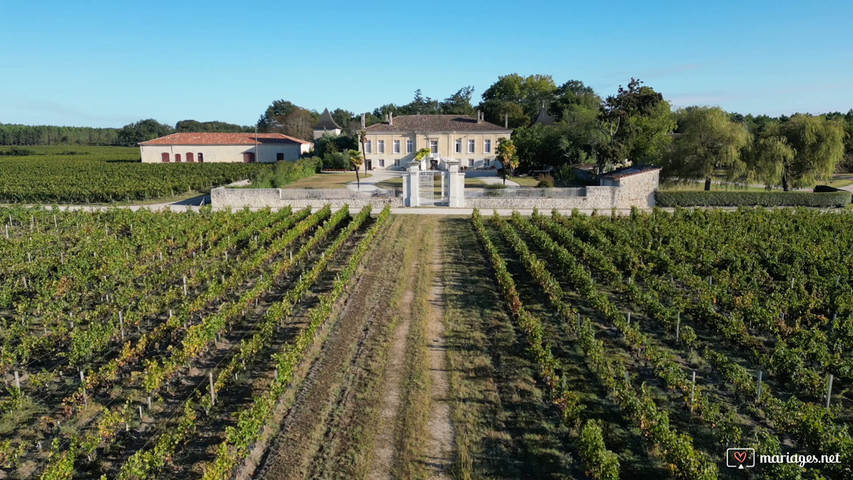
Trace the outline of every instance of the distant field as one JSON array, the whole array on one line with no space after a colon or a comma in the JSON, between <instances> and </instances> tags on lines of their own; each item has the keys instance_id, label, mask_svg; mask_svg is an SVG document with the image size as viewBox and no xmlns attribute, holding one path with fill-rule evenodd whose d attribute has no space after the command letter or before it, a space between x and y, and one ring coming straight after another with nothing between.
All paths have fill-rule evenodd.
<instances>
[{"instance_id":1,"label":"distant field","mask_svg":"<svg viewBox=\"0 0 853 480\"><path fill-rule=\"evenodd\" d=\"M250 177L268 166L260 164L142 164L137 147L48 146L22 147L0 146L0 202L9 203L107 203L111 202L145 200L194 192L206 192L215 186Z\"/></svg>"}]
</instances>

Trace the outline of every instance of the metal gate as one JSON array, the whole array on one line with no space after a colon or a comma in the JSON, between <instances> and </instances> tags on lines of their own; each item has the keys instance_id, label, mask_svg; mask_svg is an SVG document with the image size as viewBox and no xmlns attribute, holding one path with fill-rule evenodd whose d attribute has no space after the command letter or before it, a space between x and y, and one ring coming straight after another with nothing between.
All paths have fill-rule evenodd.
<instances>
[{"instance_id":1,"label":"metal gate","mask_svg":"<svg viewBox=\"0 0 853 480\"><path fill-rule=\"evenodd\" d=\"M449 202L448 185L446 185L445 172L439 171L423 171L419 173L419 204L422 206L446 206Z\"/></svg>"}]
</instances>

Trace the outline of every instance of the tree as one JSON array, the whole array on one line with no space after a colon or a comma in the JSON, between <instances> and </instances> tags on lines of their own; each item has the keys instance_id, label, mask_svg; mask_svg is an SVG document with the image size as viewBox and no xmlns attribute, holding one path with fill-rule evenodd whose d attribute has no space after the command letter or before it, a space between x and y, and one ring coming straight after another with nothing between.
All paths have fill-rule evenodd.
<instances>
[{"instance_id":1,"label":"tree","mask_svg":"<svg viewBox=\"0 0 853 480\"><path fill-rule=\"evenodd\" d=\"M769 186L782 184L785 171L785 165L790 165L796 154L794 150L787 142L786 138L778 134L778 124L775 134L767 134L760 138L756 138L748 151L747 160L749 167L749 178L759 180Z\"/></svg>"},{"instance_id":2,"label":"tree","mask_svg":"<svg viewBox=\"0 0 853 480\"><path fill-rule=\"evenodd\" d=\"M741 159L741 150L749 144L750 136L744 125L731 120L729 115L718 107L690 107L677 113L679 133L666 159L664 167L664 175L672 178L685 179L705 179L705 190L710 190L712 176L715 169L727 167L730 180L746 169Z\"/></svg>"},{"instance_id":3,"label":"tree","mask_svg":"<svg viewBox=\"0 0 853 480\"><path fill-rule=\"evenodd\" d=\"M599 148L598 162L601 167L606 167L628 159L637 162L656 164L661 162L664 154L672 139L671 135L677 125L671 113L669 103L664 100L662 95L651 88L643 85L641 80L632 78L627 88L619 87L617 95L608 97L601 105L599 113L600 129L606 140Z\"/></svg>"},{"instance_id":4,"label":"tree","mask_svg":"<svg viewBox=\"0 0 853 480\"><path fill-rule=\"evenodd\" d=\"M474 86L466 86L457 91L457 92L446 99L440 104L440 109L442 114L451 114L472 116L475 114L475 110L471 103L474 90Z\"/></svg>"},{"instance_id":5,"label":"tree","mask_svg":"<svg viewBox=\"0 0 853 480\"><path fill-rule=\"evenodd\" d=\"M364 157L362 153L357 150L349 150L348 153L349 153L350 161L355 171L357 179L357 189L360 190L360 184L359 169L363 162L364 164Z\"/></svg>"},{"instance_id":6,"label":"tree","mask_svg":"<svg viewBox=\"0 0 853 480\"><path fill-rule=\"evenodd\" d=\"M258 130L262 132L277 132L304 140L313 140L313 126L319 118L319 114L300 107L288 101L282 100L276 100L271 104L260 118L257 125Z\"/></svg>"},{"instance_id":7,"label":"tree","mask_svg":"<svg viewBox=\"0 0 853 480\"><path fill-rule=\"evenodd\" d=\"M844 154L844 127L839 120L828 120L824 117L798 114L779 124L779 130L795 153L794 157L787 163L783 163L783 171L781 182L784 189L805 187L813 185L817 180L829 177Z\"/></svg>"},{"instance_id":8,"label":"tree","mask_svg":"<svg viewBox=\"0 0 853 480\"><path fill-rule=\"evenodd\" d=\"M543 102L550 104L554 97L557 88L551 75L532 75L525 77L515 73L499 77L498 81L489 87L483 94L479 108L483 111L487 121L502 125L505 114L509 115L509 124L511 128L530 125L540 110Z\"/></svg>"},{"instance_id":9,"label":"tree","mask_svg":"<svg viewBox=\"0 0 853 480\"><path fill-rule=\"evenodd\" d=\"M174 133L173 128L168 125L162 124L153 119L147 119L126 125L119 130L117 138L118 143L126 145L134 145L138 143Z\"/></svg>"},{"instance_id":10,"label":"tree","mask_svg":"<svg viewBox=\"0 0 853 480\"><path fill-rule=\"evenodd\" d=\"M514 170L519 164L516 148L512 140L505 138L498 139L497 153L496 158L501 162L503 173L503 182L505 186L506 175L508 169L511 177Z\"/></svg>"}]
</instances>

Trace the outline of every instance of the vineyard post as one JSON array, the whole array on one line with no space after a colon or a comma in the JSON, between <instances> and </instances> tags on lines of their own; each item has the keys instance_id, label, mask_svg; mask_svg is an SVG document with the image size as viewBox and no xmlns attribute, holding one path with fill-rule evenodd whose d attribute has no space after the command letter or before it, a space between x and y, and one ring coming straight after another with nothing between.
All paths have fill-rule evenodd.
<instances>
[{"instance_id":1,"label":"vineyard post","mask_svg":"<svg viewBox=\"0 0 853 480\"><path fill-rule=\"evenodd\" d=\"M215 403L215 397L214 386L213 373L209 372L210 393L211 399L211 404L214 405Z\"/></svg>"},{"instance_id":2,"label":"vineyard post","mask_svg":"<svg viewBox=\"0 0 853 480\"><path fill-rule=\"evenodd\" d=\"M826 398L826 408L829 409L830 407L830 403L832 388L833 378L833 374L829 374Z\"/></svg>"},{"instance_id":3,"label":"vineyard post","mask_svg":"<svg viewBox=\"0 0 853 480\"><path fill-rule=\"evenodd\" d=\"M123 321L123 315L121 311L118 312L119 319L121 338L123 342L125 338L125 336Z\"/></svg>"},{"instance_id":4,"label":"vineyard post","mask_svg":"<svg viewBox=\"0 0 853 480\"><path fill-rule=\"evenodd\" d=\"M692 374L691 393L690 402L691 414L693 413L694 407L695 391L696 371L694 370L693 369Z\"/></svg>"},{"instance_id":5,"label":"vineyard post","mask_svg":"<svg viewBox=\"0 0 853 480\"><path fill-rule=\"evenodd\" d=\"M227 263L228 259L228 252L226 249L225 254L225 260Z\"/></svg>"},{"instance_id":6,"label":"vineyard post","mask_svg":"<svg viewBox=\"0 0 853 480\"><path fill-rule=\"evenodd\" d=\"M631 313L630 310L627 314L627 323L629 327L631 323Z\"/></svg>"},{"instance_id":7,"label":"vineyard post","mask_svg":"<svg viewBox=\"0 0 853 480\"><path fill-rule=\"evenodd\" d=\"M31 215L31 232L34 231L34 217L35 216Z\"/></svg>"},{"instance_id":8,"label":"vineyard post","mask_svg":"<svg viewBox=\"0 0 853 480\"><path fill-rule=\"evenodd\" d=\"M53 216L54 224L55 228L58 228L57 219L55 213Z\"/></svg>"},{"instance_id":9,"label":"vineyard post","mask_svg":"<svg viewBox=\"0 0 853 480\"><path fill-rule=\"evenodd\" d=\"M82 392L84 404L87 404L87 397L85 385L85 379L83 370L81 369L79 372L82 387Z\"/></svg>"},{"instance_id":10,"label":"vineyard post","mask_svg":"<svg viewBox=\"0 0 853 480\"><path fill-rule=\"evenodd\" d=\"M708 282L709 286L713 286L713 280L711 275L709 275L708 280Z\"/></svg>"},{"instance_id":11,"label":"vineyard post","mask_svg":"<svg viewBox=\"0 0 853 480\"><path fill-rule=\"evenodd\" d=\"M142 407L140 404L138 407L138 410L140 418L140 422L142 421L143 417L143 412ZM140 430L142 426L140 423Z\"/></svg>"},{"instance_id":12,"label":"vineyard post","mask_svg":"<svg viewBox=\"0 0 853 480\"><path fill-rule=\"evenodd\" d=\"M147 398L148 410L150 411L152 408L152 397L149 395Z\"/></svg>"},{"instance_id":13,"label":"vineyard post","mask_svg":"<svg viewBox=\"0 0 853 480\"><path fill-rule=\"evenodd\" d=\"M794 277L791 277L790 282L790 288L793 289L794 287L794 279L795 281Z\"/></svg>"},{"instance_id":14,"label":"vineyard post","mask_svg":"<svg viewBox=\"0 0 853 480\"><path fill-rule=\"evenodd\" d=\"M676 332L676 342L678 342L680 334L680 313L679 311L677 315Z\"/></svg>"},{"instance_id":15,"label":"vineyard post","mask_svg":"<svg viewBox=\"0 0 853 480\"><path fill-rule=\"evenodd\" d=\"M17 369L14 373L16 390L17 389L20 393L21 388L20 383L19 371L18 373Z\"/></svg>"},{"instance_id":16,"label":"vineyard post","mask_svg":"<svg viewBox=\"0 0 853 480\"><path fill-rule=\"evenodd\" d=\"M187 294L187 278L185 274L183 277L183 294L186 298Z\"/></svg>"},{"instance_id":17,"label":"vineyard post","mask_svg":"<svg viewBox=\"0 0 853 480\"><path fill-rule=\"evenodd\" d=\"M757 394L756 403L760 403L761 394L762 386L762 376L763 372L759 371L758 375Z\"/></svg>"}]
</instances>

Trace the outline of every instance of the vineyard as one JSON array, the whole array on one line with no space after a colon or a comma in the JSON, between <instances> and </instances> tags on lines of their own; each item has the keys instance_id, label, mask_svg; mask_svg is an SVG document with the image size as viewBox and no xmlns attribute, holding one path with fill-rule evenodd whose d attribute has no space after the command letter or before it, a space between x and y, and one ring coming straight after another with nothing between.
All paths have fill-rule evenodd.
<instances>
[{"instance_id":1,"label":"vineyard","mask_svg":"<svg viewBox=\"0 0 853 480\"><path fill-rule=\"evenodd\" d=\"M0 479L440 478L635 479L853 479L853 395L853 256L853 215L804 209L660 210L623 216L544 214L437 217L329 208L220 212L208 207L182 213L123 209L78 213L9 206L0 210L0 372L6 389L0 394ZM757 455L838 455L838 461L808 464L766 463L741 471L727 467L727 448L754 448Z\"/></svg>"},{"instance_id":2,"label":"vineyard","mask_svg":"<svg viewBox=\"0 0 853 480\"><path fill-rule=\"evenodd\" d=\"M764 464L751 471L751 478L853 478L852 399L848 391L853 374L853 260L852 215L798 210L743 210L735 212L677 209L673 214L660 211L623 217L544 214L485 217L475 210L472 225L514 329L523 340L545 403L559 430L561 457L573 465L542 476L583 475L598 479L633 478L713 479L723 477L740 478L742 472L726 468L726 448L754 448L758 454L840 454L840 463L817 465Z\"/></svg>"},{"instance_id":3,"label":"vineyard","mask_svg":"<svg viewBox=\"0 0 853 480\"><path fill-rule=\"evenodd\" d=\"M0 398L0 467L7 478L229 478L256 444L276 410L286 400L301 370L311 360L333 319L332 310L349 289L372 242L390 213L325 209L240 212L153 213L112 210L96 213L64 212L17 208L0 209L5 229L0 234L0 256L4 259L0 276L0 369L7 388Z\"/></svg>"},{"instance_id":4,"label":"vineyard","mask_svg":"<svg viewBox=\"0 0 853 480\"><path fill-rule=\"evenodd\" d=\"M216 186L252 177L270 166L261 164L223 163L189 164L144 164L139 161L139 149L134 147L41 146L22 149L0 148L0 203L106 203L118 201L138 201L193 192L205 192Z\"/></svg>"}]
</instances>

